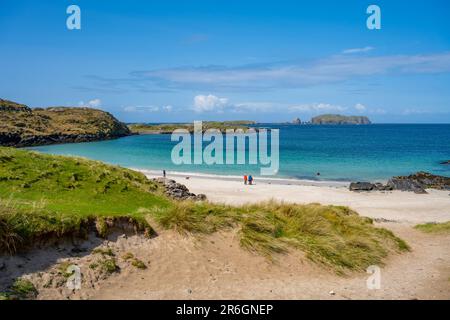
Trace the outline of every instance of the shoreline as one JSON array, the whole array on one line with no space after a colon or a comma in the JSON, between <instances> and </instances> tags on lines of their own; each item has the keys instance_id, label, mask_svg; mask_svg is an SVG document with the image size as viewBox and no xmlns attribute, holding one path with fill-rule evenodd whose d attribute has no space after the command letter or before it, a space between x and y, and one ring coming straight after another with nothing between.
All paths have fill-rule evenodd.
<instances>
[{"instance_id":1,"label":"shoreline","mask_svg":"<svg viewBox=\"0 0 450 320\"><path fill-rule=\"evenodd\" d=\"M255 182L276 185L289 185L312 186L323 186L341 188L347 188L351 182L350 180L346 181L322 180L297 179L293 178L273 178L258 176L254 176ZM214 180L239 182L242 181L243 177L235 175L223 175L210 173L190 172L172 171L166 170L167 178L171 178L175 179L178 178L189 179L192 177ZM142 169L133 167L129 167L129 169L143 173L147 176L156 177L162 177L162 170L146 169Z\"/></svg>"},{"instance_id":2,"label":"shoreline","mask_svg":"<svg viewBox=\"0 0 450 320\"><path fill-rule=\"evenodd\" d=\"M327 183L321 183L306 181L288 184L283 181L268 182L256 178L254 185L244 185L242 178L237 177L228 179L200 175L174 174L168 171L167 178L175 180L184 185L192 192L196 194L206 194L208 201L215 203L222 203L230 205L238 205L253 204L273 200L290 203L308 204L313 203L319 203L325 205L346 206L354 210L359 214L380 221L387 221L411 225L432 222L443 222L450 221L450 199L448 191L429 189L427 194L417 194L413 192L399 191L380 191L360 192L350 191L346 185L327 185ZM149 178L162 178L162 171L139 170Z\"/></svg>"}]
</instances>

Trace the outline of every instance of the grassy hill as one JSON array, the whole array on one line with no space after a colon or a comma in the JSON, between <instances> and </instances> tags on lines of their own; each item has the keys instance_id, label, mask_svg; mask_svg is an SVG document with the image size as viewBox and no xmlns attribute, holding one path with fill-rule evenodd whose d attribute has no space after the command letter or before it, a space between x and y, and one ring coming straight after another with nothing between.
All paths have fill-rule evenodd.
<instances>
[{"instance_id":1,"label":"grassy hill","mask_svg":"<svg viewBox=\"0 0 450 320\"><path fill-rule=\"evenodd\" d=\"M194 125L191 123L169 124L141 124L129 124L128 126L130 130L134 133L141 134L171 134L174 130L179 129L187 129L191 134L194 130ZM252 121L245 121L225 121L221 122L213 121L206 121L202 123L202 127L203 131L210 129L217 129L224 133L228 129L241 129L246 130L250 127L248 126L256 123Z\"/></svg>"},{"instance_id":2,"label":"grassy hill","mask_svg":"<svg viewBox=\"0 0 450 320\"><path fill-rule=\"evenodd\" d=\"M32 109L24 105L10 101L0 99L0 117L2 120L0 123L0 145L7 146L17 146L17 147L59 143L91 141L115 138L131 134L127 126L121 123L110 114L100 110L88 108L55 107L44 109L40 108Z\"/></svg>"},{"instance_id":3,"label":"grassy hill","mask_svg":"<svg viewBox=\"0 0 450 320\"><path fill-rule=\"evenodd\" d=\"M311 119L311 123L314 124L350 124L354 125L361 124L371 124L371 122L368 117L362 116L347 116L332 114L327 114L323 115L317 116Z\"/></svg>"},{"instance_id":4,"label":"grassy hill","mask_svg":"<svg viewBox=\"0 0 450 320\"><path fill-rule=\"evenodd\" d=\"M374 227L370 219L361 217L349 208L335 206L282 204L275 202L244 206L229 206L204 202L178 201L167 198L164 194L163 186L149 180L138 172L85 159L48 155L11 148L0 147L0 251L12 253L42 238L85 235L88 227L94 222L100 236L106 234L109 221L126 219L144 232L151 233L152 229L146 219L150 217L161 226L185 233L208 234L228 228L238 228L242 247L271 258L294 249L303 250L309 259L339 272L350 270L363 270L368 266L374 264L382 265L384 258L392 251L408 250L407 245L388 230Z\"/></svg>"}]
</instances>

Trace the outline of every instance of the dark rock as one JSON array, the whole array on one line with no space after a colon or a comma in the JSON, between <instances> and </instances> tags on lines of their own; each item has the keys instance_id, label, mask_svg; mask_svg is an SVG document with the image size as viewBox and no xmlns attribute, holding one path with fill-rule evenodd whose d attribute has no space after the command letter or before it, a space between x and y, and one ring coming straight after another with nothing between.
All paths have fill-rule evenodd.
<instances>
[{"instance_id":1,"label":"dark rock","mask_svg":"<svg viewBox=\"0 0 450 320\"><path fill-rule=\"evenodd\" d=\"M420 194L426 193L422 186L414 181L408 180L401 177L394 177L388 181L388 186L390 186L393 190L410 191Z\"/></svg>"},{"instance_id":2,"label":"dark rock","mask_svg":"<svg viewBox=\"0 0 450 320\"><path fill-rule=\"evenodd\" d=\"M185 200L202 201L206 200L206 195L202 194L197 195L190 192L188 188L184 185L176 182L175 180L171 180L164 178L156 178L152 180L164 185L166 191L166 195L174 199L181 200Z\"/></svg>"},{"instance_id":3,"label":"dark rock","mask_svg":"<svg viewBox=\"0 0 450 320\"><path fill-rule=\"evenodd\" d=\"M425 189L450 190L450 178L442 176L435 175L425 172L420 172L407 176L402 176L394 177L388 181L388 185L397 190L408 191L412 191L418 193L426 193Z\"/></svg>"},{"instance_id":4,"label":"dark rock","mask_svg":"<svg viewBox=\"0 0 450 320\"><path fill-rule=\"evenodd\" d=\"M349 190L352 191L370 191L374 189L375 187L375 185L371 183L367 182L352 182L349 187Z\"/></svg>"},{"instance_id":5,"label":"dark rock","mask_svg":"<svg viewBox=\"0 0 450 320\"><path fill-rule=\"evenodd\" d=\"M351 183L349 189L352 191L370 191L374 190L381 191L388 191L392 190L409 191L419 194L426 194L426 189L450 190L450 178L431 174L426 172L420 172L407 176L400 176L391 178L386 185L380 183L356 182Z\"/></svg>"},{"instance_id":6,"label":"dark rock","mask_svg":"<svg viewBox=\"0 0 450 320\"><path fill-rule=\"evenodd\" d=\"M374 185L374 189L380 191L389 191L393 190L391 186L387 185L383 185L382 183L375 183Z\"/></svg>"}]
</instances>

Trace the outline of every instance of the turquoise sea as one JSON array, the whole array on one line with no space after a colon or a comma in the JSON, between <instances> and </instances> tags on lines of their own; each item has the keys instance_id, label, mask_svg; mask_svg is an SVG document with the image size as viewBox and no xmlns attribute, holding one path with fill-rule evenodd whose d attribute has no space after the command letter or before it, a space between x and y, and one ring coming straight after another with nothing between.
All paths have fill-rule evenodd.
<instances>
[{"instance_id":1,"label":"turquoise sea","mask_svg":"<svg viewBox=\"0 0 450 320\"><path fill-rule=\"evenodd\" d=\"M362 126L331 126L260 124L258 126L280 129L280 167L276 178L313 179L320 180L386 180L392 176L409 174L419 171L427 171L439 175L450 176L450 165L443 165L439 163L450 159L450 124L378 124ZM44 146L28 148L46 153L81 156L131 168L154 170L162 170L224 175L234 175L252 174L257 177L260 172L258 165L174 165L171 160L171 151L176 142L172 142L170 135L141 135L127 137L115 140L85 143ZM320 176L315 175L320 171Z\"/></svg>"}]
</instances>

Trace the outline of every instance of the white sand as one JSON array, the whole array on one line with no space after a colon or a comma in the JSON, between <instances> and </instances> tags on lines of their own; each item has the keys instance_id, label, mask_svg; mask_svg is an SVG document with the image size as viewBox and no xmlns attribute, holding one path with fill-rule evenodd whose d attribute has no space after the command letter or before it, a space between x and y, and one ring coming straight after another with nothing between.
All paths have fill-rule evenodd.
<instances>
[{"instance_id":1,"label":"white sand","mask_svg":"<svg viewBox=\"0 0 450 320\"><path fill-rule=\"evenodd\" d=\"M441 222L450 221L450 191L427 190L428 194L416 194L412 192L391 191L387 192L351 192L344 186L312 185L309 181L300 186L301 181L293 182L298 184L287 185L285 180L279 182L273 181L269 183L255 181L255 185L245 185L241 182L228 179L197 176L189 176L188 180L184 176L167 174L167 178L171 178L187 186L191 192L206 194L210 201L237 205L247 203L251 203L274 199L282 201L300 203L316 203L349 206L360 214L372 218L383 219L414 224L426 222ZM153 173L144 172L150 178L156 177Z\"/></svg>"}]
</instances>

